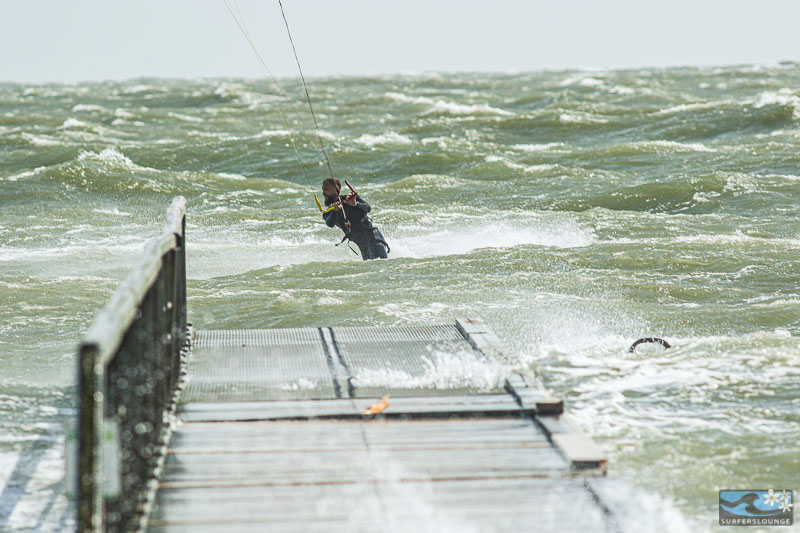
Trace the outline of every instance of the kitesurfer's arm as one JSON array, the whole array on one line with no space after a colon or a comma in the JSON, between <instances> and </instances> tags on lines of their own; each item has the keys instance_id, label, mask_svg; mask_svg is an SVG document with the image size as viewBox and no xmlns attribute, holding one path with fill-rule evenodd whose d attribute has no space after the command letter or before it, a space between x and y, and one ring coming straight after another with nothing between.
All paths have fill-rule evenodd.
<instances>
[{"instance_id":1,"label":"kitesurfer's arm","mask_svg":"<svg viewBox=\"0 0 800 533\"><path fill-rule=\"evenodd\" d=\"M340 213L342 212L340 208L322 214L322 215L328 227L334 227L341 217Z\"/></svg>"},{"instance_id":2,"label":"kitesurfer's arm","mask_svg":"<svg viewBox=\"0 0 800 533\"><path fill-rule=\"evenodd\" d=\"M371 207L369 203L368 203L363 199L359 196L355 196L355 207L357 207L367 213L371 211Z\"/></svg>"}]
</instances>

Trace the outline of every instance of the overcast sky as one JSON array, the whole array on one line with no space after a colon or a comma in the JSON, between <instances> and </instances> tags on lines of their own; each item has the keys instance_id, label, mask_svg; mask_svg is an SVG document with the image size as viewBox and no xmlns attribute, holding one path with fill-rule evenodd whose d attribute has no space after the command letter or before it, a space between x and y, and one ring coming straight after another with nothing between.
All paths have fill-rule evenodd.
<instances>
[{"instance_id":1,"label":"overcast sky","mask_svg":"<svg viewBox=\"0 0 800 533\"><path fill-rule=\"evenodd\" d=\"M563 0L284 0L284 6L306 75L395 73L429 71L523 71L549 69L764 63L800 59L800 0ZM181 77L229 76L256 77L262 76L251 50L221 0L0 0L0 81L67 81L133 78L138 76ZM297 76L277 0L238 0L245 20L266 63L276 76Z\"/></svg>"}]
</instances>

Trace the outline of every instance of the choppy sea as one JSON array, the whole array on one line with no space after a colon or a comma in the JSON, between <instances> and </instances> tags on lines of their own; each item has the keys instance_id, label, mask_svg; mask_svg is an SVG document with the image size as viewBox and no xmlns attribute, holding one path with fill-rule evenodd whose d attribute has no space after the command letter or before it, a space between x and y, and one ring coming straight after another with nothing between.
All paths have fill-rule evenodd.
<instances>
[{"instance_id":1,"label":"choppy sea","mask_svg":"<svg viewBox=\"0 0 800 533\"><path fill-rule=\"evenodd\" d=\"M172 196L186 196L190 320L198 329L448 323L457 317L480 316L515 351L518 365L536 374L553 393L564 397L574 420L608 452L611 475L629 481L650 500L655 520L664 531L716 532L719 489L800 489L800 64L766 66L316 78L308 80L322 137L336 175L349 180L373 204L373 218L393 248L389 260L362 262L339 242L338 230L324 226L312 196L328 173L315 139L261 79L139 80L31 85L0 83L0 531L56 531L75 521L64 490L64 424L76 415L75 354L77 341L134 263L145 241L158 232ZM297 78L281 80L306 125L311 123ZM669 351L650 346L629 354L630 343L642 336L661 336L674 345ZM296 142L304 174L290 141Z\"/></svg>"}]
</instances>

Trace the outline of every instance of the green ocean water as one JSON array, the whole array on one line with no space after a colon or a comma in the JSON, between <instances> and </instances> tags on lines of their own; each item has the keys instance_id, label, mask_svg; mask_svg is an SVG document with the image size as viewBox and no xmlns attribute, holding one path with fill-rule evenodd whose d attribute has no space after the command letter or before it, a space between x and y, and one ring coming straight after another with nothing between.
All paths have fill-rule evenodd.
<instances>
[{"instance_id":1,"label":"green ocean water","mask_svg":"<svg viewBox=\"0 0 800 533\"><path fill-rule=\"evenodd\" d=\"M311 197L328 173L314 138L260 79L163 80L37 85L0 83L0 530L60 530L74 520L64 493L64 423L75 415L75 349L80 336L134 263L145 241L159 231L165 210L174 194L186 196L190 320L198 329L446 323L463 316L481 316L518 356L517 366L534 373L557 395L564 397L574 420L608 452L611 475L627 480L651 499L654 531L716 531L719 489L800 489L800 218L800 65L787 63L769 66L316 78L309 81L322 137L337 176L348 179L373 204L373 217L393 249L389 260L362 262L339 242L339 231L325 227ZM311 124L298 79L281 81L307 126ZM674 348L626 351L635 338L654 335L668 339ZM289 142L296 141L306 177Z\"/></svg>"}]
</instances>

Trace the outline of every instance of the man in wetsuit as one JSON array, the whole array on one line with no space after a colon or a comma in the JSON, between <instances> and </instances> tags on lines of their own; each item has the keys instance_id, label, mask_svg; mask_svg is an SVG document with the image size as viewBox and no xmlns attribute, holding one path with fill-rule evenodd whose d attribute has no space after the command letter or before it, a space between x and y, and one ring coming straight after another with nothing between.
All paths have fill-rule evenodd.
<instances>
[{"instance_id":1,"label":"man in wetsuit","mask_svg":"<svg viewBox=\"0 0 800 533\"><path fill-rule=\"evenodd\" d=\"M359 248L363 259L387 258L388 246L381 233L373 224L368 214L372 207L357 194L353 193L346 196L340 194L341 184L337 178L328 178L323 181L322 188L326 206L336 206L333 210L323 213L323 218L329 227L337 226L343 230L346 237L356 244Z\"/></svg>"}]
</instances>

